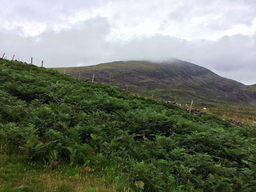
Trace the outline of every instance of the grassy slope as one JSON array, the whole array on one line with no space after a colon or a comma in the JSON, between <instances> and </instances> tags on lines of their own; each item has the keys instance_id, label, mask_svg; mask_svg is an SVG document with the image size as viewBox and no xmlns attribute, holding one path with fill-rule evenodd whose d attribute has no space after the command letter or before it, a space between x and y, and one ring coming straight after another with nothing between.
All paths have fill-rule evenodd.
<instances>
[{"instance_id":1,"label":"grassy slope","mask_svg":"<svg viewBox=\"0 0 256 192\"><path fill-rule=\"evenodd\" d=\"M127 62L117 62L102 64L94 66L71 68L57 68L59 72L65 73L77 78L80 70L80 80L90 80L93 74L95 74L95 81L101 83L110 84L135 93L139 93L148 96L154 95L155 98L162 98L162 99L175 101L181 103L190 103L191 99L193 99L196 106L200 108L205 107L209 108L209 112L222 116L222 117L233 118L251 123L256 119L256 111L255 107L256 101L256 91L255 87L251 86L250 87L229 79L223 78L204 68L193 64L181 61L174 61L168 64L160 64L138 61L131 61ZM250 114L245 112L250 112Z\"/></svg>"},{"instance_id":2,"label":"grassy slope","mask_svg":"<svg viewBox=\"0 0 256 192\"><path fill-rule=\"evenodd\" d=\"M47 192L68 192L72 191L83 192L92 192L96 191L103 192L117 191L117 184L115 184L109 180L108 180L107 176L97 176L92 174L86 175L81 174L81 167L77 168L68 166L60 166L52 171L48 166L44 166L40 164L34 163L30 163L24 162L23 156L15 155L7 155L3 152L1 152L0 157L0 192L11 192L18 191L22 192L26 191Z\"/></svg>"},{"instance_id":3,"label":"grassy slope","mask_svg":"<svg viewBox=\"0 0 256 192\"><path fill-rule=\"evenodd\" d=\"M39 176L34 183L41 183L40 175L46 171L40 166L47 165L52 171L47 172L47 176L52 176L56 171L68 166L76 170L74 175L79 175L87 166L88 170L87 174L102 178L115 187L106 187L102 184L102 189L124 190L124 187L137 191L255 191L256 180L255 175L256 170L255 161L256 146L255 142L256 132L255 127L236 127L216 117L205 114L201 116L191 115L184 110L172 105L127 94L123 91L109 86L85 83L49 70L17 62L12 62L0 59L0 141L5 155L1 155L2 169L7 170L1 174L2 189L7 188L20 190L8 178L8 166L12 166L12 161L6 163L5 158L12 158L11 153L23 158L17 161L26 164L27 161L41 167L38 172ZM68 174L64 171L63 183L56 186L65 188L69 191L78 190L74 184L68 182ZM34 170L30 167L28 171L22 171L20 178L25 178L30 174L33 181ZM58 184L58 176L54 179ZM23 180L17 183L22 184ZM27 179L23 182L27 184Z\"/></svg>"}]
</instances>

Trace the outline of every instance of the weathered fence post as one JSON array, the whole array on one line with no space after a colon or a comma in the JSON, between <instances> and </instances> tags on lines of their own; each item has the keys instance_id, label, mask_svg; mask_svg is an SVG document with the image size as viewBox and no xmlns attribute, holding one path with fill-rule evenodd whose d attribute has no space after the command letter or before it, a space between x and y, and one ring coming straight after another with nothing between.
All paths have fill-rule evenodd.
<instances>
[{"instance_id":1,"label":"weathered fence post","mask_svg":"<svg viewBox=\"0 0 256 192\"><path fill-rule=\"evenodd\" d=\"M5 53L4 53L2 57L2 59L4 59Z\"/></svg>"},{"instance_id":2,"label":"weathered fence post","mask_svg":"<svg viewBox=\"0 0 256 192\"><path fill-rule=\"evenodd\" d=\"M191 113L193 104L193 100L192 99L189 109L189 113Z\"/></svg>"},{"instance_id":3,"label":"weathered fence post","mask_svg":"<svg viewBox=\"0 0 256 192\"><path fill-rule=\"evenodd\" d=\"M79 81L81 76L81 71L79 71L78 78Z\"/></svg>"},{"instance_id":4,"label":"weathered fence post","mask_svg":"<svg viewBox=\"0 0 256 192\"><path fill-rule=\"evenodd\" d=\"M31 57L31 66L33 63L33 57Z\"/></svg>"},{"instance_id":5,"label":"weathered fence post","mask_svg":"<svg viewBox=\"0 0 256 192\"><path fill-rule=\"evenodd\" d=\"M43 63L44 64L42 59L41 63L41 67L43 67Z\"/></svg>"},{"instance_id":6,"label":"weathered fence post","mask_svg":"<svg viewBox=\"0 0 256 192\"><path fill-rule=\"evenodd\" d=\"M95 75L93 73L92 80L92 84L94 81Z\"/></svg>"}]
</instances>

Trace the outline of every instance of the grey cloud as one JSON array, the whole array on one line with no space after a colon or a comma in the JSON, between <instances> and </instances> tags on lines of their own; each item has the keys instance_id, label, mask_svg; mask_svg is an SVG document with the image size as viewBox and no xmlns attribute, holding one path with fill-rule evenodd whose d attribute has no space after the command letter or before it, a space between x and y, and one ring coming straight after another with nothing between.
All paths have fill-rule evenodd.
<instances>
[{"instance_id":1,"label":"grey cloud","mask_svg":"<svg viewBox=\"0 0 256 192\"><path fill-rule=\"evenodd\" d=\"M72 65L93 63L98 56L102 57L104 54L103 50L106 44L105 39L108 34L111 31L107 22L104 18L95 18L84 22L80 23L75 26L72 30L66 30L59 33L55 33L51 32L43 35L38 43L37 42L36 49L41 50L42 48L42 53L50 56L49 61L51 65L54 65L54 61L58 61L60 62L55 62L55 66L68 66ZM64 57L63 61L62 61L61 57Z\"/></svg>"},{"instance_id":2,"label":"grey cloud","mask_svg":"<svg viewBox=\"0 0 256 192\"><path fill-rule=\"evenodd\" d=\"M13 1L6 0L2 0L1 4L1 8L3 8L2 13L0 15L4 15L11 16L10 20L14 17L19 18L17 17L28 19L43 21L49 21L49 19L53 19L54 20L60 16L58 15L64 15L68 13L72 13L79 10L87 8L87 9L101 6L109 2L109 0L92 0L94 1L86 0L72 0L74 1L66 0L55 0L53 4L53 0L35 0L31 1L23 0L11 0Z\"/></svg>"},{"instance_id":3,"label":"grey cloud","mask_svg":"<svg viewBox=\"0 0 256 192\"><path fill-rule=\"evenodd\" d=\"M93 9L107 4L110 0L92 0L94 1L86 0L76 0L72 1L66 0L55 0L54 3L50 0L35 0L31 1L23 0L11 0L13 1L6 0L2 0L0 6L1 10L0 15L0 22L5 23L5 25L0 25L0 30L2 27L2 30L8 25L11 30L19 34L24 33L24 29L28 23L36 24L41 25L47 25L45 31L53 30L57 25L67 25L69 17L76 15L80 11L89 11Z\"/></svg>"},{"instance_id":4,"label":"grey cloud","mask_svg":"<svg viewBox=\"0 0 256 192\"><path fill-rule=\"evenodd\" d=\"M229 37L225 37L217 41L187 41L167 36L159 35L154 35L146 38L140 37L127 41L108 41L106 38L110 30L109 25L104 18L97 18L79 24L71 30L64 31L58 34L53 32L44 34L37 43L31 38L22 38L18 36L5 34L0 34L1 48L7 50L10 58L12 53L16 53L17 56L22 55L24 60L29 60L30 56L34 56L38 64L43 57L48 67L72 66L83 65L88 65L117 60L146 60L159 61L168 60L172 58L177 58L193 62L210 69L223 76L237 80L248 84L256 82L256 77L254 74L256 67L255 63L256 59L256 34L251 37L238 35Z\"/></svg>"},{"instance_id":5,"label":"grey cloud","mask_svg":"<svg viewBox=\"0 0 256 192\"><path fill-rule=\"evenodd\" d=\"M185 2L179 6L172 12L169 15L166 22L169 20L173 20L179 22L184 22L182 23L190 22L190 19L197 17L206 17L208 20L203 23L201 23L201 27L206 29L217 30L224 30L229 28L235 24L242 24L251 25L254 18L255 18L256 8L256 2L252 0L245 1L241 0L235 0L237 1L229 0L217 0L213 1L205 0L191 0Z\"/></svg>"},{"instance_id":6,"label":"grey cloud","mask_svg":"<svg viewBox=\"0 0 256 192\"><path fill-rule=\"evenodd\" d=\"M69 66L81 64L94 64L96 59L103 56L105 52L104 53L105 43L106 45L105 39L109 32L109 26L107 22L104 18L96 18L79 23L70 30L65 30L60 33L56 33L52 31L44 33L38 39L21 37L17 35L13 34L5 33L0 33L0 39L1 43L0 48L2 52L6 52L9 57L10 57L14 54L19 58L24 61L28 61L32 55L35 59L35 63L39 64L41 59L44 59L46 66L50 67L57 66Z\"/></svg>"}]
</instances>

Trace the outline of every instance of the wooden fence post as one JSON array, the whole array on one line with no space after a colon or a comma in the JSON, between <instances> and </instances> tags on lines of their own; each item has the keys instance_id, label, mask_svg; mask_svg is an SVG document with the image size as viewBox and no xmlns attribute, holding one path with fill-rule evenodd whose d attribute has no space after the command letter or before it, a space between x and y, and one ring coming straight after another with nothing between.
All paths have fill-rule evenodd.
<instances>
[{"instance_id":1,"label":"wooden fence post","mask_svg":"<svg viewBox=\"0 0 256 192\"><path fill-rule=\"evenodd\" d=\"M81 76L81 71L79 71L78 78L79 81Z\"/></svg>"},{"instance_id":2,"label":"wooden fence post","mask_svg":"<svg viewBox=\"0 0 256 192\"><path fill-rule=\"evenodd\" d=\"M43 59L41 62L41 67L43 67Z\"/></svg>"},{"instance_id":3,"label":"wooden fence post","mask_svg":"<svg viewBox=\"0 0 256 192\"><path fill-rule=\"evenodd\" d=\"M4 53L2 57L2 59L4 59L5 53Z\"/></svg>"},{"instance_id":4,"label":"wooden fence post","mask_svg":"<svg viewBox=\"0 0 256 192\"><path fill-rule=\"evenodd\" d=\"M33 63L33 57L31 57L31 66Z\"/></svg>"},{"instance_id":5,"label":"wooden fence post","mask_svg":"<svg viewBox=\"0 0 256 192\"><path fill-rule=\"evenodd\" d=\"M189 109L189 113L191 113L193 104L193 100L192 99Z\"/></svg>"},{"instance_id":6,"label":"wooden fence post","mask_svg":"<svg viewBox=\"0 0 256 192\"><path fill-rule=\"evenodd\" d=\"M92 84L94 81L95 75L93 73L92 80Z\"/></svg>"}]
</instances>

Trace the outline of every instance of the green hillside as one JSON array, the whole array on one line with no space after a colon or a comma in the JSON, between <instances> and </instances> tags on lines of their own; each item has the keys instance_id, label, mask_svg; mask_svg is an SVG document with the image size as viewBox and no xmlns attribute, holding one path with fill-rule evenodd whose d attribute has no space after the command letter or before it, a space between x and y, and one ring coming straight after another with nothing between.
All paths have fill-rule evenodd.
<instances>
[{"instance_id":1,"label":"green hillside","mask_svg":"<svg viewBox=\"0 0 256 192\"><path fill-rule=\"evenodd\" d=\"M129 92L141 94L147 96L184 104L189 104L193 98L196 107L201 108L207 107L208 111L225 118L232 118L252 124L256 118L256 86L247 86L233 80L222 77L203 67L187 62L179 60L171 60L173 61L160 63L141 61L119 61L110 63L106 63L93 66L64 68L56 68L59 72L67 74L84 81L91 81L93 73L95 82L112 85L123 89Z\"/></svg>"},{"instance_id":2,"label":"green hillside","mask_svg":"<svg viewBox=\"0 0 256 192\"><path fill-rule=\"evenodd\" d=\"M11 166L12 161L4 161L3 157L13 159L13 155L18 157L15 162L19 165L26 164L26 169L22 169L22 174L28 174L27 170L40 166L39 172L54 173L59 170L66 174L60 167L68 167L81 181L95 176L107 178L102 180L109 186L116 184L115 188L102 189L102 191L169 191L190 192L207 191L226 192L256 191L256 127L237 127L212 115L204 114L198 115L190 114L177 106L129 94L122 90L102 84L82 82L54 71L18 62L13 62L0 59L0 129L1 159L0 170L6 170L6 165ZM14 186L18 182L28 182L23 177L10 183L15 174L10 171L1 171L0 175L1 191L26 191ZM79 191L78 186L67 182L64 189L58 191ZM27 188L35 182L42 182L31 180ZM43 181L41 191L45 191Z\"/></svg>"}]
</instances>

